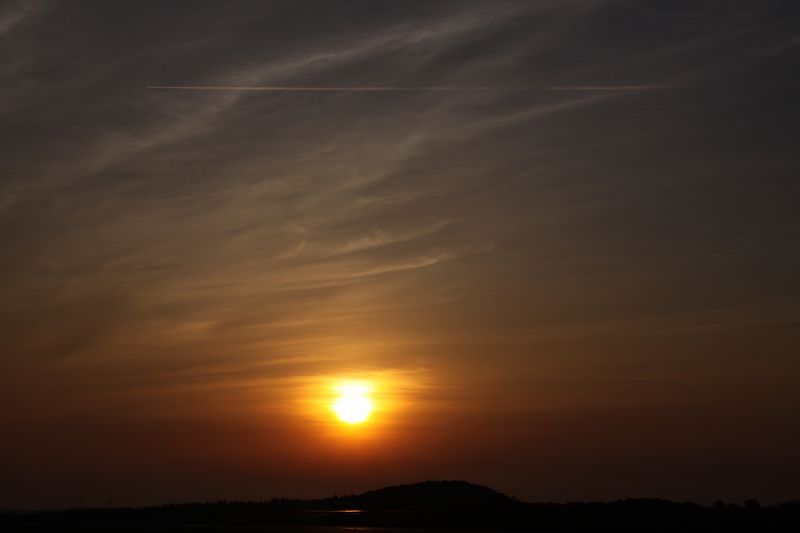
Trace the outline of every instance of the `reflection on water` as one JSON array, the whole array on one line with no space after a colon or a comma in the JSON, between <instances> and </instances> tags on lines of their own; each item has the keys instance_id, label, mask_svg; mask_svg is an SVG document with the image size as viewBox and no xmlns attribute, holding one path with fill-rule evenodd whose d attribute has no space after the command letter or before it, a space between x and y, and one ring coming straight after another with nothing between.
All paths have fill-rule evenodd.
<instances>
[{"instance_id":1,"label":"reflection on water","mask_svg":"<svg viewBox=\"0 0 800 533\"><path fill-rule=\"evenodd\" d=\"M444 530L447 533L474 533L476 531L456 529L414 528L363 526L325 526L303 525L276 525L274 526L264 526L264 528L255 530L270 533L281 531L285 531L289 533L342 533L346 532L387 533L442 533ZM332 515L345 513L350 514L367 513L368 511L360 509L347 509L345 510L332 510L306 511L303 513L326 514ZM481 530L481 533L504 533L500 530ZM405 514L405 511L390 511L385 514ZM249 528L248 531L255 531Z\"/></svg>"},{"instance_id":2,"label":"reflection on water","mask_svg":"<svg viewBox=\"0 0 800 533\"><path fill-rule=\"evenodd\" d=\"M367 511L359 509L347 509L345 510L334 510L308 511L305 512L309 513L319 513L329 514L352 513L363 513Z\"/></svg>"}]
</instances>

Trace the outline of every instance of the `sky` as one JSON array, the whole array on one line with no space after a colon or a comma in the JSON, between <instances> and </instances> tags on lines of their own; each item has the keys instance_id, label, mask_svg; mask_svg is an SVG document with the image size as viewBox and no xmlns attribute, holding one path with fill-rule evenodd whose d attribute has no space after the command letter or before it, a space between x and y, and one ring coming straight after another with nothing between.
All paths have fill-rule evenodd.
<instances>
[{"instance_id":1,"label":"sky","mask_svg":"<svg viewBox=\"0 0 800 533\"><path fill-rule=\"evenodd\" d=\"M646 496L699 501L759 499L769 504L799 497L800 255L798 120L800 9L793 1L634 0L426 1L31 1L0 3L0 508L35 508L332 495L428 479L466 479L530 501L604 500ZM369 387L374 409L367 422L353 427L338 422L329 406L343 382Z\"/></svg>"}]
</instances>

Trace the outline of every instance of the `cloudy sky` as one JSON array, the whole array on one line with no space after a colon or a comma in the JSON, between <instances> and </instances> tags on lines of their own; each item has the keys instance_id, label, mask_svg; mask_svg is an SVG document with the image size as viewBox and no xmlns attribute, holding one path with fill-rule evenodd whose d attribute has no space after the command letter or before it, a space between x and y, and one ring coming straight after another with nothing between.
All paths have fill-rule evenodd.
<instances>
[{"instance_id":1,"label":"cloudy sky","mask_svg":"<svg viewBox=\"0 0 800 533\"><path fill-rule=\"evenodd\" d=\"M798 117L800 10L794 1L574 0L185 2L15 1L0 3L0 336L0 508L328 495L426 479L468 479L529 500L609 499L628 496L775 501L797 497L799 432L800 248ZM359 433L336 427L325 404L330 382L359 379L375 385L375 419Z\"/></svg>"}]
</instances>

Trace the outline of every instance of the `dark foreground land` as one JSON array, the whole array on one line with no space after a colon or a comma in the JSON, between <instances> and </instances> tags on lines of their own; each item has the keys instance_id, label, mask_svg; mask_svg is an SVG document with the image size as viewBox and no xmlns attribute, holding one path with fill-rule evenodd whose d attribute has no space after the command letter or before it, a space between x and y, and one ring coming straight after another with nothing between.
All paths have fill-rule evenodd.
<instances>
[{"instance_id":1,"label":"dark foreground land","mask_svg":"<svg viewBox=\"0 0 800 533\"><path fill-rule=\"evenodd\" d=\"M33 513L0 513L0 531L118 531L171 532L200 531L328 533L351 531L391 533L413 529L419 533L432 530L465 531L599 532L721 532L742 531L755 532L800 531L800 503L792 502L778 506L762 507L752 500L745 507L720 504L710 507L652 499L634 499L605 503L576 503L558 504L522 502L481 486L458 481L436 481L380 489L357 495L314 500L275 499L263 502L225 502L173 505L143 508L83 509Z\"/></svg>"}]
</instances>

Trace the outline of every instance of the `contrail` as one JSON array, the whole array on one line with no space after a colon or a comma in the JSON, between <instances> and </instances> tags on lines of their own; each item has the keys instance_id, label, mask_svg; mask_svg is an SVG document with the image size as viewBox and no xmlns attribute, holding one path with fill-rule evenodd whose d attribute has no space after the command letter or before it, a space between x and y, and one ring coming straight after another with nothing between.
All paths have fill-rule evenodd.
<instances>
[{"instance_id":1,"label":"contrail","mask_svg":"<svg viewBox=\"0 0 800 533\"><path fill-rule=\"evenodd\" d=\"M676 88L678 86L656 85L595 86L559 86L537 87L503 86L204 86L147 85L144 89L153 90L203 91L238 91L271 92L394 92L459 91L463 92L476 91L614 91L644 91Z\"/></svg>"},{"instance_id":2,"label":"contrail","mask_svg":"<svg viewBox=\"0 0 800 533\"><path fill-rule=\"evenodd\" d=\"M554 91L640 91L661 90L676 89L682 87L678 85L632 85L610 86L590 86L552 86L544 88L543 90Z\"/></svg>"}]
</instances>

